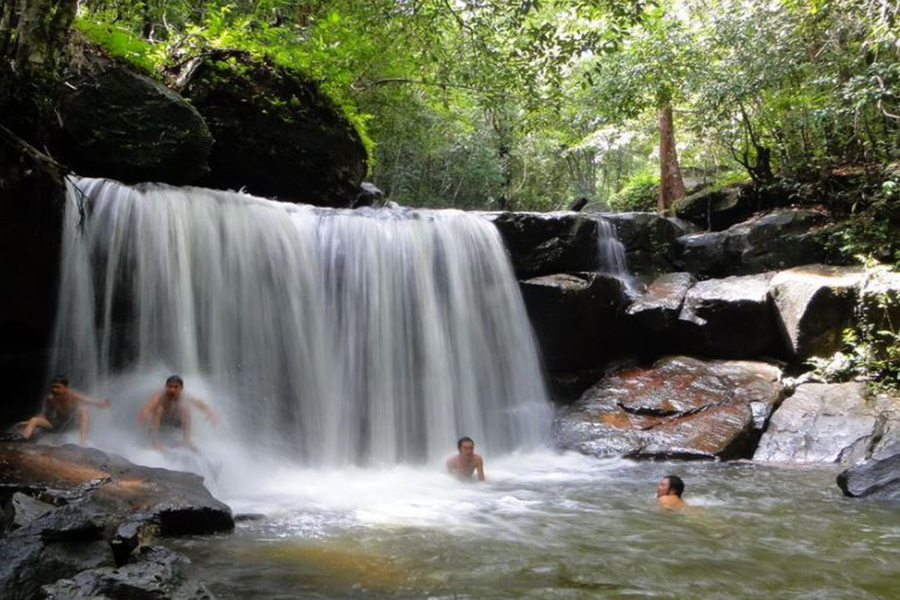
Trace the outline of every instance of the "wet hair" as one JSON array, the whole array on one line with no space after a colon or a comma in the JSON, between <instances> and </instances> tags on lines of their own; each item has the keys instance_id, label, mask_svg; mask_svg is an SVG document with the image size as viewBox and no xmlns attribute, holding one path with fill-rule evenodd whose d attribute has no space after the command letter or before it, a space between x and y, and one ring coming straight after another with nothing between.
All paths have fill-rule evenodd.
<instances>
[{"instance_id":1,"label":"wet hair","mask_svg":"<svg viewBox=\"0 0 900 600\"><path fill-rule=\"evenodd\" d=\"M178 386L184 387L184 383L182 378L177 375L170 375L166 381L166 385L175 384L180 385Z\"/></svg>"},{"instance_id":2,"label":"wet hair","mask_svg":"<svg viewBox=\"0 0 900 600\"><path fill-rule=\"evenodd\" d=\"M59 384L63 385L67 387L69 386L69 380L67 377L60 375L55 375L51 380L51 386L54 385Z\"/></svg>"},{"instance_id":3,"label":"wet hair","mask_svg":"<svg viewBox=\"0 0 900 600\"><path fill-rule=\"evenodd\" d=\"M668 475L664 478L669 481L669 489L675 493L678 497L682 496L685 486L683 481L680 477L673 475Z\"/></svg>"},{"instance_id":4,"label":"wet hair","mask_svg":"<svg viewBox=\"0 0 900 600\"><path fill-rule=\"evenodd\" d=\"M457 449L461 449L462 444L466 442L470 442L474 445L474 440L468 436L464 436L459 439L457 445Z\"/></svg>"}]
</instances>

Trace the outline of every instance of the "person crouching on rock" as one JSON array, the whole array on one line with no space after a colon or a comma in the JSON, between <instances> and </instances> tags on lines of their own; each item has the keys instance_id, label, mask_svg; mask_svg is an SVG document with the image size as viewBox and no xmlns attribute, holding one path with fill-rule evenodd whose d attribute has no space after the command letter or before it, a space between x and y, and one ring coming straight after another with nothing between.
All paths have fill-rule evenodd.
<instances>
[{"instance_id":1,"label":"person crouching on rock","mask_svg":"<svg viewBox=\"0 0 900 600\"><path fill-rule=\"evenodd\" d=\"M469 437L463 437L458 440L458 454L450 457L446 462L448 472L462 481L470 481L475 471L477 470L478 480L485 481L483 460L481 456L474 453L475 442Z\"/></svg>"},{"instance_id":2,"label":"person crouching on rock","mask_svg":"<svg viewBox=\"0 0 900 600\"><path fill-rule=\"evenodd\" d=\"M66 377L56 376L51 380L50 391L44 402L42 412L28 420L17 424L21 431L22 436L26 439L32 439L37 429L45 429L58 434L72 429L77 421L79 429L79 443L86 444L88 435L90 419L86 406L92 406L100 408L108 408L111 404L110 399L98 400L72 390Z\"/></svg>"},{"instance_id":3,"label":"person crouching on rock","mask_svg":"<svg viewBox=\"0 0 900 600\"><path fill-rule=\"evenodd\" d=\"M673 475L668 475L661 480L657 488L657 503L660 508L680 510L689 507L682 499L682 495L684 490L684 482L680 477Z\"/></svg>"},{"instance_id":4,"label":"person crouching on rock","mask_svg":"<svg viewBox=\"0 0 900 600\"><path fill-rule=\"evenodd\" d=\"M143 423L149 423L151 446L157 449L162 449L159 439L159 433L161 428L174 430L181 429L184 446L192 450L196 450L191 441L191 407L195 407L203 412L207 420L215 426L217 422L217 416L211 408L199 399L189 397L183 393L184 383L181 377L177 375L173 375L167 378L164 390L153 395L140 411L138 417L139 421Z\"/></svg>"}]
</instances>

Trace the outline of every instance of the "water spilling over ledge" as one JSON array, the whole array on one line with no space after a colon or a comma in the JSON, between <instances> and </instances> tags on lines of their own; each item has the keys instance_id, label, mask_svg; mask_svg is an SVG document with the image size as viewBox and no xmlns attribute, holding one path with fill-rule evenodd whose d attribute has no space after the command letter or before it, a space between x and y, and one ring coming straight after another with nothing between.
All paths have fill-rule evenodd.
<instances>
[{"instance_id":1,"label":"water spilling over ledge","mask_svg":"<svg viewBox=\"0 0 900 600\"><path fill-rule=\"evenodd\" d=\"M186 375L187 391L203 389L228 424L219 435L232 435L236 445L313 464L422 462L445 457L463 433L478 439L480 448L496 454L543 442L549 432L549 409L536 346L504 247L494 226L481 217L457 211L413 211L397 209L342 211L281 204L237 193L153 185L127 187L106 179L69 180L62 274L53 366L84 387L115 395L126 382L160 386L168 371Z\"/></svg>"}]
</instances>

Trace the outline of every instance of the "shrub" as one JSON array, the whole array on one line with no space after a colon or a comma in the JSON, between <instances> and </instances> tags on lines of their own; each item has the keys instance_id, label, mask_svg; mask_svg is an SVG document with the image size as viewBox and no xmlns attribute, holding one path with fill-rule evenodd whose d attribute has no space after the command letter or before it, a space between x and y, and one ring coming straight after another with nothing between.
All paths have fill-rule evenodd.
<instances>
[{"instance_id":1,"label":"shrub","mask_svg":"<svg viewBox=\"0 0 900 600\"><path fill-rule=\"evenodd\" d=\"M611 209L616 212L639 211L652 211L656 209L659 192L659 174L644 169L633 174L619 192L609 198L608 203Z\"/></svg>"}]
</instances>

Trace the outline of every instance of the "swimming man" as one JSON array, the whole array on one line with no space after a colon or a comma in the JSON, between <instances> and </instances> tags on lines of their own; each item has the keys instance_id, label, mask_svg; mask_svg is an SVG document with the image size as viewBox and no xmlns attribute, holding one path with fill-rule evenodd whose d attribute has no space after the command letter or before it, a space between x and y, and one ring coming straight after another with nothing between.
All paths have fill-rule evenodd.
<instances>
[{"instance_id":1,"label":"swimming man","mask_svg":"<svg viewBox=\"0 0 900 600\"><path fill-rule=\"evenodd\" d=\"M70 389L68 378L61 376L56 376L51 380L50 391L44 402L42 412L28 420L16 424L21 430L22 436L26 439L31 439L38 428L60 433L70 430L77 422L79 429L79 443L86 444L88 435L90 419L86 406L92 406L100 408L108 408L111 404L110 400L97 400Z\"/></svg>"},{"instance_id":2,"label":"swimming man","mask_svg":"<svg viewBox=\"0 0 900 600\"><path fill-rule=\"evenodd\" d=\"M149 423L151 446L157 449L162 449L159 439L160 428L182 429L182 444L189 449L196 450L191 441L191 407L195 407L204 413L208 421L215 425L218 420L213 410L201 400L190 397L183 393L184 383L181 377L177 375L173 375L167 378L164 390L153 395L140 411L138 417L140 422Z\"/></svg>"},{"instance_id":3,"label":"swimming man","mask_svg":"<svg viewBox=\"0 0 900 600\"><path fill-rule=\"evenodd\" d=\"M684 489L684 482L680 477L673 475L668 475L661 480L657 488L657 502L659 507L666 509L672 509L679 510L689 507L683 500L682 496Z\"/></svg>"},{"instance_id":4,"label":"swimming man","mask_svg":"<svg viewBox=\"0 0 900 600\"><path fill-rule=\"evenodd\" d=\"M475 442L469 437L463 437L458 440L458 454L450 457L446 463L448 471L462 481L467 481L471 480L473 473L477 471L478 481L485 481L483 460L481 456L474 453Z\"/></svg>"}]
</instances>

